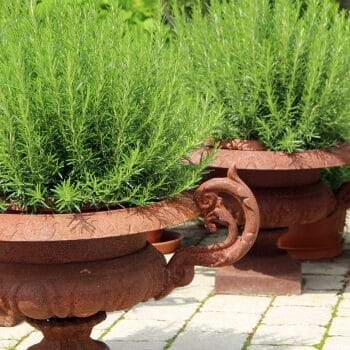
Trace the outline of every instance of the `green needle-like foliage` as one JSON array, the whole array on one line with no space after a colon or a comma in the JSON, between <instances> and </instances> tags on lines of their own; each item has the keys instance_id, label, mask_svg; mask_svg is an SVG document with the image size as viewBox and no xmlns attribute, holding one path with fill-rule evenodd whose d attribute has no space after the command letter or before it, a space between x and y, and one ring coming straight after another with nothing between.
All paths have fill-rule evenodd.
<instances>
[{"instance_id":1,"label":"green needle-like foliage","mask_svg":"<svg viewBox=\"0 0 350 350\"><path fill-rule=\"evenodd\" d=\"M203 16L200 8L193 8L191 20L184 20L181 15L176 16L178 38L182 47L188 46L191 53L189 64L194 68L190 78L192 86L203 92L209 91L214 103L224 107L224 117L219 124L216 139L232 139L236 138L259 139L270 149L292 152L300 150L330 147L350 137L350 22L345 11L340 11L338 5L331 1L309 0L238 0L226 1L212 0L208 15Z\"/></svg>"},{"instance_id":2,"label":"green needle-like foliage","mask_svg":"<svg viewBox=\"0 0 350 350\"><path fill-rule=\"evenodd\" d=\"M346 165L342 167L341 167L322 169L321 176L322 181L324 182L334 191L338 190L341 186L343 184L350 181L350 165Z\"/></svg>"},{"instance_id":3,"label":"green needle-like foliage","mask_svg":"<svg viewBox=\"0 0 350 350\"><path fill-rule=\"evenodd\" d=\"M161 23L152 33L128 26L116 5L105 8L97 1L50 0L41 2L25 0L0 0L0 192L2 210L14 205L24 211L35 212L48 208L58 212L79 211L83 206L110 207L141 205L176 195L196 184L206 163L196 166L182 161L211 134L212 123L209 119L208 104L183 85L182 78L187 68L183 54L174 49L166 38L168 32Z\"/></svg>"}]
</instances>

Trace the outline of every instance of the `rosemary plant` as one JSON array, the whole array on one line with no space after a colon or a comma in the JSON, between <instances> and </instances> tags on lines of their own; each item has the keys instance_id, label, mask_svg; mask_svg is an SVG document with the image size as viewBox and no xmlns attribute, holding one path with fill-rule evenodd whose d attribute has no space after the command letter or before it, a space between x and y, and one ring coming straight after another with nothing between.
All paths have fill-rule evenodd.
<instances>
[{"instance_id":1,"label":"rosemary plant","mask_svg":"<svg viewBox=\"0 0 350 350\"><path fill-rule=\"evenodd\" d=\"M228 1L212 0L208 15L203 16L200 7L193 8L191 20L184 20L180 14L176 15L178 41L183 50L190 52L188 65L192 67L194 72L189 75L192 86L201 91L210 93L213 103L224 107L224 115L217 127L216 139L258 139L270 149L291 152L300 150L331 147L344 140L350 138L350 22L345 11L340 11L337 4L330 1L308 0L243 0Z\"/></svg>"},{"instance_id":2,"label":"rosemary plant","mask_svg":"<svg viewBox=\"0 0 350 350\"><path fill-rule=\"evenodd\" d=\"M183 63L186 59L166 41L161 21L151 34L134 26L130 29L116 6L109 6L108 11L95 1L50 0L47 4L30 0L0 0L0 184L1 206L3 210L14 205L24 211L35 212L48 208L58 212L79 211L83 206L110 207L142 205L178 194L193 187L200 178L206 163L196 166L183 161L209 134L215 121L210 119L208 105L182 84L182 77L187 67Z\"/></svg>"},{"instance_id":3,"label":"rosemary plant","mask_svg":"<svg viewBox=\"0 0 350 350\"><path fill-rule=\"evenodd\" d=\"M323 182L324 182L334 191L338 190L341 186L343 184L350 181L350 165L346 165L342 167L332 168L323 169L321 173L321 178Z\"/></svg>"}]
</instances>

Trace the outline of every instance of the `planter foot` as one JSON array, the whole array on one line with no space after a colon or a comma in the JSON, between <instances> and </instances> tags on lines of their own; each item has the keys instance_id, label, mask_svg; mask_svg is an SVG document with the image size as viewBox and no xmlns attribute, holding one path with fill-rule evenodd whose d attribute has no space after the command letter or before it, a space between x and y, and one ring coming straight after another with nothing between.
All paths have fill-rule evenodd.
<instances>
[{"instance_id":1,"label":"planter foot","mask_svg":"<svg viewBox=\"0 0 350 350\"><path fill-rule=\"evenodd\" d=\"M302 280L301 265L293 259L285 252L277 247L277 241L286 231L286 229L261 229L255 244L246 256L238 262L233 264L233 266L229 266L222 268L217 271L215 282L215 291L219 294L249 294L254 295L258 294L271 295L295 295L301 293Z\"/></svg>"},{"instance_id":2,"label":"planter foot","mask_svg":"<svg viewBox=\"0 0 350 350\"><path fill-rule=\"evenodd\" d=\"M302 277L300 264L292 259L287 255L279 255L270 257L266 256L262 257L252 256L247 256L232 266L224 267L217 271L215 281L215 292L218 294L249 294L254 295L258 294L271 295L295 295L301 293Z\"/></svg>"},{"instance_id":3,"label":"planter foot","mask_svg":"<svg viewBox=\"0 0 350 350\"><path fill-rule=\"evenodd\" d=\"M97 314L87 318L73 318L59 319L59 318L44 320L36 320L28 318L27 320L29 324L38 329L44 334L44 339L39 343L29 348L28 350L109 350L109 347L104 343L91 339L90 335L93 327L104 320L106 315L103 311Z\"/></svg>"}]
</instances>

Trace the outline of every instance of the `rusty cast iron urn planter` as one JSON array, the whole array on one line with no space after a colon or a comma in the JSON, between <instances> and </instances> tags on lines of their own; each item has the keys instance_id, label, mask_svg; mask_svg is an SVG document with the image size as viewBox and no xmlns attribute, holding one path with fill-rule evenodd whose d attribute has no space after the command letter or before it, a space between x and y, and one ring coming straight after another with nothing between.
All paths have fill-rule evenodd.
<instances>
[{"instance_id":1,"label":"rusty cast iron urn planter","mask_svg":"<svg viewBox=\"0 0 350 350\"><path fill-rule=\"evenodd\" d=\"M257 141L235 140L233 141L222 141L215 158L211 165L213 171L210 176L224 176L226 169L234 165L243 181L251 188L258 202L261 222L259 235L253 248L246 257L233 265L219 269L216 275L216 293L272 294L279 295L300 294L302 278L300 264L294 260L283 250L278 248L278 242L281 236L287 233L289 227L296 225L303 225L316 222L329 216L337 209L344 209L350 206L350 184L345 184L336 196L327 186L320 181L321 168L342 166L350 163L350 144L344 143L330 150L313 150L289 154L284 152L268 151ZM242 220L242 213L235 201L228 198L224 195L225 204L239 221ZM204 153L212 152L210 148L198 151L192 157L193 162L198 162Z\"/></svg>"},{"instance_id":2,"label":"rusty cast iron urn planter","mask_svg":"<svg viewBox=\"0 0 350 350\"><path fill-rule=\"evenodd\" d=\"M222 266L230 264L244 256L254 243L259 227L259 214L256 201L251 191L238 177L232 168L226 178L212 179L202 184L194 195L188 194L143 207L74 214L40 214L36 215L0 213L0 316L4 325L25 317L29 323L45 334L42 342L29 348L33 350L93 350L108 349L106 344L91 339L90 334L93 327L105 318L105 312L127 309L138 303L153 297L158 299L167 295L173 288L189 284L194 276L194 265L211 266ZM215 231L217 223L228 227L228 237L221 243L208 246L190 247L178 250L168 264L162 254L146 241L146 232L178 224L195 217L202 214L209 231ZM224 193L235 198L241 204L245 217L244 231L240 234L235 220L225 207L219 193Z\"/></svg>"}]
</instances>

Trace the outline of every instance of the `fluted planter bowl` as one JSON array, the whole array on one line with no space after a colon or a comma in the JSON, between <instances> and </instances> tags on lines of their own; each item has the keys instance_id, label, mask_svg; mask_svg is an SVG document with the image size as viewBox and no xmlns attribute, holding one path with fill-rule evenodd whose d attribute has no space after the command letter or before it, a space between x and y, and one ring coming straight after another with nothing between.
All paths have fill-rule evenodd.
<instances>
[{"instance_id":1,"label":"fluted planter bowl","mask_svg":"<svg viewBox=\"0 0 350 350\"><path fill-rule=\"evenodd\" d=\"M230 264L244 256L254 243L259 227L259 215L256 200L248 188L231 169L227 178L212 179L202 184L195 194L184 194L178 198L162 201L148 206L124 209L74 214L41 214L37 215L6 213L0 215L0 316L3 324L15 323L16 319L26 317L28 322L43 332L44 340L30 349L57 350L61 349L78 350L108 349L106 344L90 339L92 327L103 320L106 312L126 309L150 298L160 298L168 294L173 288L191 283L194 273L194 265L219 266ZM228 227L228 235L224 242L212 246L190 247L177 251L168 264L162 254L146 241L147 232L179 224L196 217L202 214L209 230L214 231L217 222ZM224 206L218 193L225 193L236 198L241 205L245 214L245 225L242 235L238 230L235 220Z\"/></svg>"}]
</instances>

